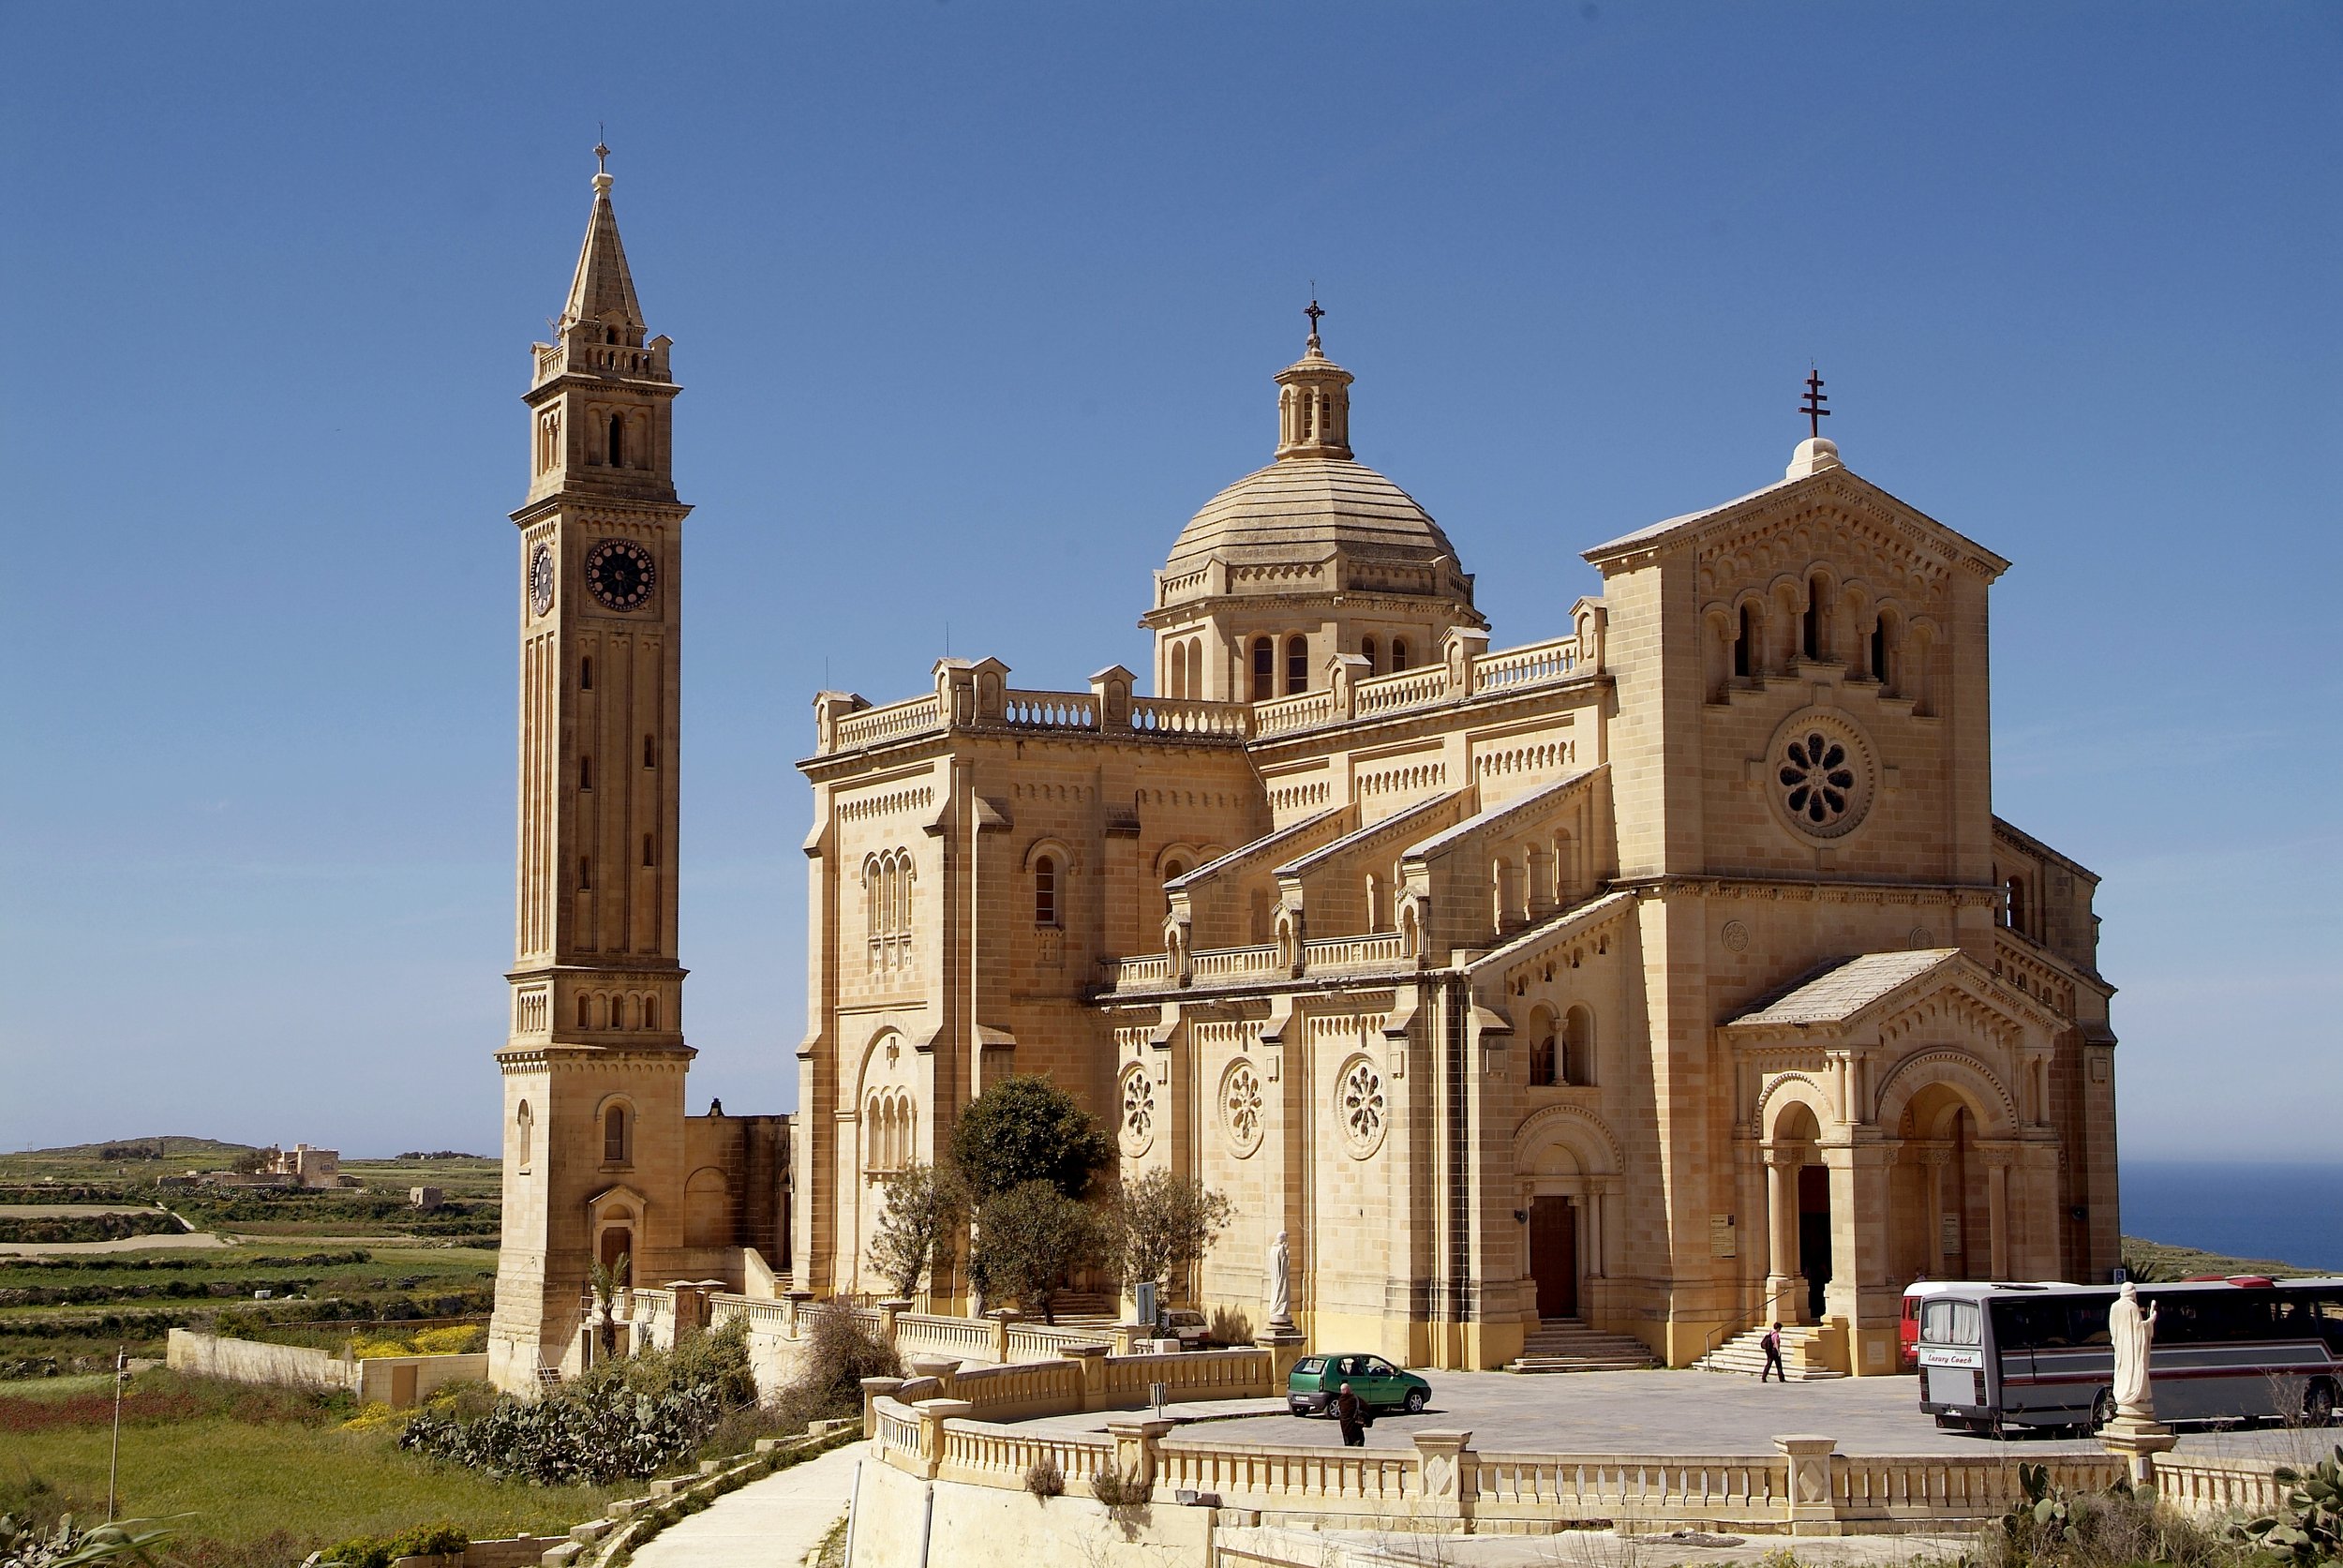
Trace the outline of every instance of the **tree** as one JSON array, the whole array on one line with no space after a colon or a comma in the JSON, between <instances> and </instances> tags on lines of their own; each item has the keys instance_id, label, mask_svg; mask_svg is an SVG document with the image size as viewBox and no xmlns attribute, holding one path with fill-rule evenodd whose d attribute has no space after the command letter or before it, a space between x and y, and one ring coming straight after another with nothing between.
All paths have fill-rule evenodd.
<instances>
[{"instance_id":1,"label":"tree","mask_svg":"<svg viewBox=\"0 0 2343 1568\"><path fill-rule=\"evenodd\" d=\"M868 1248L869 1264L904 1299L913 1295L924 1276L948 1260L951 1243L963 1209L959 1185L949 1172L917 1162L883 1179L887 1203Z\"/></svg>"},{"instance_id":2,"label":"tree","mask_svg":"<svg viewBox=\"0 0 2343 1568\"><path fill-rule=\"evenodd\" d=\"M1199 1179L1180 1177L1160 1168L1126 1182L1110 1202L1106 1218L1117 1273L1127 1287L1145 1280L1167 1286L1201 1259L1230 1223L1233 1209L1226 1196L1206 1188Z\"/></svg>"},{"instance_id":3,"label":"tree","mask_svg":"<svg viewBox=\"0 0 2343 1568\"><path fill-rule=\"evenodd\" d=\"M1052 1322L1050 1300L1070 1272L1099 1260L1103 1232L1096 1212L1045 1180L1031 1180L985 1199L977 1212L977 1232L970 1261L971 1279L987 1299L1012 1298L1027 1312L1038 1307L1045 1322Z\"/></svg>"},{"instance_id":4,"label":"tree","mask_svg":"<svg viewBox=\"0 0 2343 1568\"><path fill-rule=\"evenodd\" d=\"M1083 1198L1097 1173L1115 1159L1114 1142L1071 1097L1042 1076L1012 1076L1002 1080L971 1101L954 1127L950 1142L951 1159L971 1196L978 1204L1031 1182L1044 1182L1067 1198Z\"/></svg>"}]
</instances>

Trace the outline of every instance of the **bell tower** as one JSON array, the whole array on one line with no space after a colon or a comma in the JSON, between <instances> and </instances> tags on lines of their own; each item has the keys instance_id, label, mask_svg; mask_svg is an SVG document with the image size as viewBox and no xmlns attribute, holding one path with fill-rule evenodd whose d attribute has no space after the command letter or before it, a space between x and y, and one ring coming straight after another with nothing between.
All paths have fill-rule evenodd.
<instances>
[{"instance_id":1,"label":"bell tower","mask_svg":"<svg viewBox=\"0 0 2343 1568\"><path fill-rule=\"evenodd\" d=\"M668 1278L681 1265L685 1046L677 942L677 857L681 525L690 509L677 500L672 478L670 339L646 336L643 317L618 231L606 167L594 174L591 216L554 342L533 345L530 490L519 511L519 660L516 921L509 1039L498 1055L503 1082L503 1226L490 1351L492 1379L509 1390L534 1387L545 1366L577 1370L589 1269L625 1258L634 1282Z\"/></svg>"}]
</instances>

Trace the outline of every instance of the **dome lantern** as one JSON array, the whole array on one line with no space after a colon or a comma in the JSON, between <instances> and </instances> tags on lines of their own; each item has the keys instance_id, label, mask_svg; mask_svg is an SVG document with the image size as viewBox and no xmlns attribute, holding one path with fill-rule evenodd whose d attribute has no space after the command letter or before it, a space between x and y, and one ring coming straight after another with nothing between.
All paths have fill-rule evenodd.
<instances>
[{"instance_id":1,"label":"dome lantern","mask_svg":"<svg viewBox=\"0 0 2343 1568\"><path fill-rule=\"evenodd\" d=\"M1348 441L1349 388L1353 376L1324 357L1317 326L1324 312L1314 298L1305 312L1311 323L1304 357L1276 375L1279 385L1279 440L1275 455L1279 462L1310 459L1351 459L1353 455Z\"/></svg>"}]
</instances>

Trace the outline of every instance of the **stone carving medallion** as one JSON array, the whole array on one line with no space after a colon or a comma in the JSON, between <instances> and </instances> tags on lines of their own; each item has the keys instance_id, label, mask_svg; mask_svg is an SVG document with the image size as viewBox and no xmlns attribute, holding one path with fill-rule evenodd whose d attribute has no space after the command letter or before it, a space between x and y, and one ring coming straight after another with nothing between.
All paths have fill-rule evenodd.
<instances>
[{"instance_id":1,"label":"stone carving medallion","mask_svg":"<svg viewBox=\"0 0 2343 1568\"><path fill-rule=\"evenodd\" d=\"M1725 922L1722 929L1721 939L1724 946L1727 950L1736 953L1743 952L1749 945L1750 933L1747 925L1737 918Z\"/></svg>"},{"instance_id":2,"label":"stone carving medallion","mask_svg":"<svg viewBox=\"0 0 2343 1568\"><path fill-rule=\"evenodd\" d=\"M1132 1157L1142 1157L1152 1145L1156 1114L1154 1085L1143 1063L1135 1063L1127 1069L1121 1080L1119 1142L1124 1154Z\"/></svg>"},{"instance_id":3,"label":"stone carving medallion","mask_svg":"<svg viewBox=\"0 0 2343 1568\"><path fill-rule=\"evenodd\" d=\"M1370 1060L1363 1055L1352 1057L1338 1075L1336 1109L1343 1137L1350 1153L1356 1158L1366 1158L1379 1150L1388 1125L1389 1109L1382 1075Z\"/></svg>"},{"instance_id":4,"label":"stone carving medallion","mask_svg":"<svg viewBox=\"0 0 2343 1568\"><path fill-rule=\"evenodd\" d=\"M1265 1099L1260 1076L1250 1060L1240 1059L1231 1064L1222 1076L1218 1098L1219 1115L1223 1133L1232 1153L1242 1159L1259 1150L1262 1140Z\"/></svg>"}]
</instances>

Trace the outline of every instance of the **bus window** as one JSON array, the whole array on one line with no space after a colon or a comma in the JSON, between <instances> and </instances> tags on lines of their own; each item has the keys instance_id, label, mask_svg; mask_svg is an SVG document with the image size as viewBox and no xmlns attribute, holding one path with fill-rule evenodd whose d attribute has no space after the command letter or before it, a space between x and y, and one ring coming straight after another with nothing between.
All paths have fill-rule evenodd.
<instances>
[{"instance_id":1,"label":"bus window","mask_svg":"<svg viewBox=\"0 0 2343 1568\"><path fill-rule=\"evenodd\" d=\"M1933 1299L1922 1303L1921 1337L1924 1342L1938 1344L1974 1346L1979 1342L1978 1305L1971 1301Z\"/></svg>"}]
</instances>

